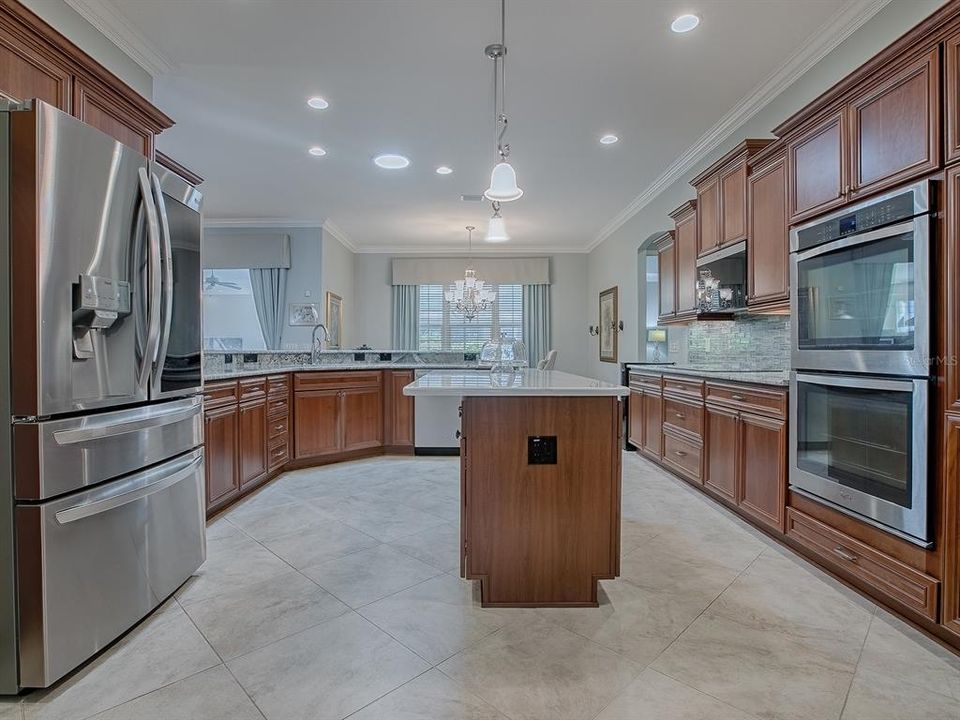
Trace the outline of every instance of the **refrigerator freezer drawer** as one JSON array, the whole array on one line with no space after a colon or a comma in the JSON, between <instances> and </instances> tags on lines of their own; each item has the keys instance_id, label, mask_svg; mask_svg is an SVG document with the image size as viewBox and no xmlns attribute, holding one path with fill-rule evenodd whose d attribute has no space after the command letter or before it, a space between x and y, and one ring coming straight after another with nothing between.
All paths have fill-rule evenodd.
<instances>
[{"instance_id":1,"label":"refrigerator freezer drawer","mask_svg":"<svg viewBox=\"0 0 960 720\"><path fill-rule=\"evenodd\" d=\"M16 510L19 598L20 686L45 688L101 650L170 596L205 560L205 530L203 504L203 451L199 448L174 460L96 488L38 505L18 506Z\"/></svg>"},{"instance_id":2,"label":"refrigerator freezer drawer","mask_svg":"<svg viewBox=\"0 0 960 720\"><path fill-rule=\"evenodd\" d=\"M199 395L177 401L74 418L33 423L21 423L14 426L16 477L16 497L21 500L42 500L87 487L133 472L191 450L203 442L202 404Z\"/></svg>"}]
</instances>

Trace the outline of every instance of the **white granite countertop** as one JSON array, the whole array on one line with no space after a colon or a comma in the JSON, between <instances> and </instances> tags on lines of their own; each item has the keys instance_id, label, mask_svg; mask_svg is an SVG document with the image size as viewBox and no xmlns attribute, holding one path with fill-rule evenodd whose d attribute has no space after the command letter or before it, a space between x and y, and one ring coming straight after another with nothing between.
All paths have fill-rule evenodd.
<instances>
[{"instance_id":1,"label":"white granite countertop","mask_svg":"<svg viewBox=\"0 0 960 720\"><path fill-rule=\"evenodd\" d=\"M313 372L355 370L410 370L457 369L461 370L476 369L476 363L447 364L372 362L352 362L354 363L324 364L315 364L245 368L237 370L227 370L220 372L204 373L204 381L209 382L239 378L293 372Z\"/></svg>"},{"instance_id":2,"label":"white granite countertop","mask_svg":"<svg viewBox=\"0 0 960 720\"><path fill-rule=\"evenodd\" d=\"M428 373L405 387L402 393L413 396L530 396L626 396L630 390L623 386L555 370L544 371L526 368L511 374L493 374L486 370L436 370Z\"/></svg>"},{"instance_id":3,"label":"white granite countertop","mask_svg":"<svg viewBox=\"0 0 960 720\"><path fill-rule=\"evenodd\" d=\"M681 375L754 384L768 385L785 387L789 385L789 370L755 371L744 371L677 365L635 364L627 364L627 369L658 373L664 375Z\"/></svg>"}]
</instances>

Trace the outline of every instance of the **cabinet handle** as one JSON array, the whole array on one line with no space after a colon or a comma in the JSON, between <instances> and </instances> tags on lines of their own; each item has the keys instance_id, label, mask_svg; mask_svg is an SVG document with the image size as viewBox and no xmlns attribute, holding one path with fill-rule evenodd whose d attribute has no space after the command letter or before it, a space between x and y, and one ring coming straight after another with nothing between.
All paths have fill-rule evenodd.
<instances>
[{"instance_id":1,"label":"cabinet handle","mask_svg":"<svg viewBox=\"0 0 960 720\"><path fill-rule=\"evenodd\" d=\"M685 415L682 413L675 413L675 415L678 419L682 419L681 420L685 418Z\"/></svg>"},{"instance_id":2,"label":"cabinet handle","mask_svg":"<svg viewBox=\"0 0 960 720\"><path fill-rule=\"evenodd\" d=\"M745 400L745 396L737 394L733 394L732 396L731 394L731 399L737 401L741 401Z\"/></svg>"},{"instance_id":3,"label":"cabinet handle","mask_svg":"<svg viewBox=\"0 0 960 720\"><path fill-rule=\"evenodd\" d=\"M848 551L841 546L838 546L833 549L834 554L847 561L855 563L859 560L858 556Z\"/></svg>"},{"instance_id":4,"label":"cabinet handle","mask_svg":"<svg viewBox=\"0 0 960 720\"><path fill-rule=\"evenodd\" d=\"M678 457L684 457L688 454L686 452L677 450L673 453Z\"/></svg>"}]
</instances>

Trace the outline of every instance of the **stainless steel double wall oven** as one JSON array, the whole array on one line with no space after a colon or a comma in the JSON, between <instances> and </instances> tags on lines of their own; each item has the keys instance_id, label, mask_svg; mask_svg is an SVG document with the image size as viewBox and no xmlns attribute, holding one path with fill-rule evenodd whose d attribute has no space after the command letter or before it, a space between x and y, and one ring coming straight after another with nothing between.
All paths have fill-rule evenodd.
<instances>
[{"instance_id":1,"label":"stainless steel double wall oven","mask_svg":"<svg viewBox=\"0 0 960 720\"><path fill-rule=\"evenodd\" d=\"M930 542L928 482L928 440L932 333L930 268L936 183L923 181L865 201L791 230L792 358L790 449L790 480L792 488L923 546Z\"/></svg>"},{"instance_id":2,"label":"stainless steel double wall oven","mask_svg":"<svg viewBox=\"0 0 960 720\"><path fill-rule=\"evenodd\" d=\"M0 287L4 300L0 314L0 410L6 422L0 450L0 692L48 686L113 641L175 591L204 560L204 539L200 295L201 196L194 188L130 148L49 105L37 101L0 110Z\"/></svg>"}]
</instances>

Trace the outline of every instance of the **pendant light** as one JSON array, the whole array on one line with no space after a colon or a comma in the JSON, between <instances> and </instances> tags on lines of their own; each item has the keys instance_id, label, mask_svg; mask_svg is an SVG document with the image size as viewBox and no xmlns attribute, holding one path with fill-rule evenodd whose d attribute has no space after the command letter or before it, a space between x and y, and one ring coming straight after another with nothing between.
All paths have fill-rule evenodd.
<instances>
[{"instance_id":1,"label":"pendant light","mask_svg":"<svg viewBox=\"0 0 960 720\"><path fill-rule=\"evenodd\" d=\"M509 241L510 237L507 233L504 220L500 214L500 203L494 200L493 205L494 214L489 221L485 241L491 243L499 243Z\"/></svg>"},{"instance_id":2,"label":"pendant light","mask_svg":"<svg viewBox=\"0 0 960 720\"><path fill-rule=\"evenodd\" d=\"M517 186L516 172L508 160L510 145L503 142L508 123L505 107L505 56L507 52L505 41L505 0L501 0L501 41L487 46L485 50L486 56L494 61L494 114L497 131L497 153L498 161L491 173L490 187L485 191L484 196L491 201L506 202L517 200L523 195L523 190Z\"/></svg>"},{"instance_id":3,"label":"pendant light","mask_svg":"<svg viewBox=\"0 0 960 720\"><path fill-rule=\"evenodd\" d=\"M444 293L445 300L454 307L456 311L463 314L464 318L468 321L475 319L479 313L489 309L492 305L496 298L496 292L482 280L476 278L476 273L472 266L472 232L476 230L474 226L465 226L468 233L468 260L463 280L456 280Z\"/></svg>"}]
</instances>

